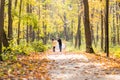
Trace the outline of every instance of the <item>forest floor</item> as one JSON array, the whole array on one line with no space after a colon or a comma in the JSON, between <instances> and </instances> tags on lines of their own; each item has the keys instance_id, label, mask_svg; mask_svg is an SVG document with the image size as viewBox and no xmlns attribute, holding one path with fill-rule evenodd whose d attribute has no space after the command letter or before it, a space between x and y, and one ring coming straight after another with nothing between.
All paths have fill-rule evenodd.
<instances>
[{"instance_id":1,"label":"forest floor","mask_svg":"<svg viewBox=\"0 0 120 80\"><path fill-rule=\"evenodd\" d=\"M106 58L106 57L94 54L91 54L83 52L69 52L65 51L61 52L57 51L56 52L52 52L52 50L49 50L49 51L42 53L31 53L29 56L19 55L17 61L8 61L0 62L0 80L120 80L120 62L119 58L118 60L113 58Z\"/></svg>"}]
</instances>

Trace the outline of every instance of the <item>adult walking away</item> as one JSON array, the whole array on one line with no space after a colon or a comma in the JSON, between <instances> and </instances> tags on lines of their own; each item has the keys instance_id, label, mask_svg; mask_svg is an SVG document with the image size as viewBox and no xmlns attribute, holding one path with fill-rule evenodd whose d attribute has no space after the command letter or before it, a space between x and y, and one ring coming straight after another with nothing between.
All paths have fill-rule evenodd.
<instances>
[{"instance_id":1,"label":"adult walking away","mask_svg":"<svg viewBox=\"0 0 120 80\"><path fill-rule=\"evenodd\" d=\"M60 53L62 50L62 41L59 37L58 41Z\"/></svg>"},{"instance_id":2,"label":"adult walking away","mask_svg":"<svg viewBox=\"0 0 120 80\"><path fill-rule=\"evenodd\" d=\"M53 52L55 52L56 41L53 39L52 40L52 44Z\"/></svg>"}]
</instances>

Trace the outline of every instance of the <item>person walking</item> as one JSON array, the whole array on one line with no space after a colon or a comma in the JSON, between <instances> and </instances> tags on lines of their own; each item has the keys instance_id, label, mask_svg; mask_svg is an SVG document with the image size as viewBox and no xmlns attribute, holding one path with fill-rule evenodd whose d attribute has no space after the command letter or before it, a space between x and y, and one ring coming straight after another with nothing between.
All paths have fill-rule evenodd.
<instances>
[{"instance_id":1,"label":"person walking","mask_svg":"<svg viewBox=\"0 0 120 80\"><path fill-rule=\"evenodd\" d=\"M60 53L62 50L62 41L59 37L58 41Z\"/></svg>"}]
</instances>

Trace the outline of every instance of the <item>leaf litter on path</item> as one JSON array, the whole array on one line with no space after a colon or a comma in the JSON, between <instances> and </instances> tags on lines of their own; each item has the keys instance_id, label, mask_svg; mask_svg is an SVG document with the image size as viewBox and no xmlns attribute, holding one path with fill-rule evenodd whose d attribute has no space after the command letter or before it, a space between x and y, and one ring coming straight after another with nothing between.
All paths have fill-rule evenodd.
<instances>
[{"instance_id":1,"label":"leaf litter on path","mask_svg":"<svg viewBox=\"0 0 120 80\"><path fill-rule=\"evenodd\" d=\"M49 69L48 72L50 76L51 80L120 80L120 73L115 74L116 71L114 69L114 71L107 69L111 67L109 66L112 65L116 65L116 63L112 63L112 61L111 64L107 61L109 61L111 60L106 60L107 59L103 58L104 60L100 60L100 57L92 56L95 54L91 55L86 55L89 53L83 54L79 54L69 53L63 54L65 53L54 53L52 54L48 54L47 56L50 61L51 62L47 65L49 65ZM120 69L117 70L120 72ZM105 66L106 64L106 68ZM89 58L90 57L92 58ZM108 65L107 63L108 62ZM108 73L110 74L107 74ZM116 76L118 77L115 77Z\"/></svg>"}]
</instances>

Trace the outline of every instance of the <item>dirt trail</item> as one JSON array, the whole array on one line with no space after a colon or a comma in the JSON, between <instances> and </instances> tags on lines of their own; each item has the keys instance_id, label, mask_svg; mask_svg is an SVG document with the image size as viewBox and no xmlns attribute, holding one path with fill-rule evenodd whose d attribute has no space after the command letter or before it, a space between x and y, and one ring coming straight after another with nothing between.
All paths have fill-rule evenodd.
<instances>
[{"instance_id":1,"label":"dirt trail","mask_svg":"<svg viewBox=\"0 0 120 80\"><path fill-rule=\"evenodd\" d=\"M120 74L113 74L113 72L109 73L107 73L103 67L104 64L93 62L88 59L85 55L81 54L76 54L72 53L70 54L66 54L58 52L54 52L56 53L50 54L47 55L48 59L52 62L49 63L48 69L48 73L50 76L51 80L120 80Z\"/></svg>"}]
</instances>

